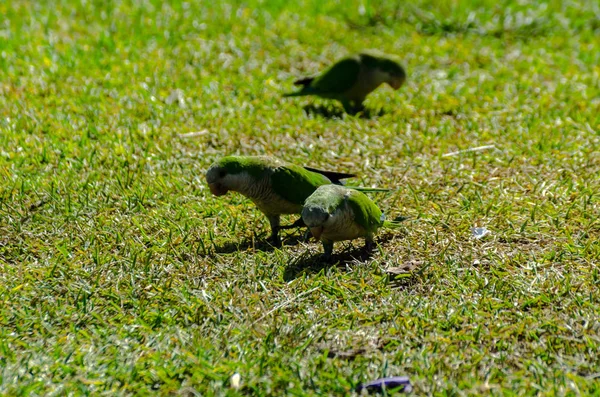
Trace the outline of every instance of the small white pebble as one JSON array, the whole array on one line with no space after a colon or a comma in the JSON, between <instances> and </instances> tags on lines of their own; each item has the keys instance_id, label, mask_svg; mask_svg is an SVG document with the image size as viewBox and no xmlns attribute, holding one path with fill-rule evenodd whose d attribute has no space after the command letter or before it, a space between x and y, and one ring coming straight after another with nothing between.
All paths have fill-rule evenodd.
<instances>
[{"instance_id":1,"label":"small white pebble","mask_svg":"<svg viewBox=\"0 0 600 397\"><path fill-rule=\"evenodd\" d=\"M231 376L230 380L230 384L231 388L236 389L236 390L240 388L241 384L241 376L239 373L235 373Z\"/></svg>"},{"instance_id":2,"label":"small white pebble","mask_svg":"<svg viewBox=\"0 0 600 397\"><path fill-rule=\"evenodd\" d=\"M474 227L470 230L472 230L472 234L475 239L480 239L489 234L491 234L491 231L484 227Z\"/></svg>"}]
</instances>

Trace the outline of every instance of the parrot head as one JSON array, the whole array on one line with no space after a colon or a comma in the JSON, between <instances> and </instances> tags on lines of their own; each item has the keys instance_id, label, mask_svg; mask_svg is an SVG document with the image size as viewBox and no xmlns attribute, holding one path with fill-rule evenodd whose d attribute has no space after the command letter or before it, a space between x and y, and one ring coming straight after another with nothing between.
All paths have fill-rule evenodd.
<instances>
[{"instance_id":1,"label":"parrot head","mask_svg":"<svg viewBox=\"0 0 600 397\"><path fill-rule=\"evenodd\" d=\"M305 205L301 213L302 219L309 228L312 234L318 241L323 231L324 225L330 216L324 207L319 206Z\"/></svg>"},{"instance_id":2,"label":"parrot head","mask_svg":"<svg viewBox=\"0 0 600 397\"><path fill-rule=\"evenodd\" d=\"M209 186L211 193L217 196L225 195L229 190L243 192L245 188L252 183L253 177L259 176L263 168L259 158L248 156L226 156L215 162L206 172L206 180Z\"/></svg>"},{"instance_id":3,"label":"parrot head","mask_svg":"<svg viewBox=\"0 0 600 397\"><path fill-rule=\"evenodd\" d=\"M215 162L208 170L206 174L206 179L210 190L212 194L216 196L220 196L224 195L231 189L230 184L227 177L228 175L227 170L223 167L219 166L219 164Z\"/></svg>"},{"instance_id":4,"label":"parrot head","mask_svg":"<svg viewBox=\"0 0 600 397\"><path fill-rule=\"evenodd\" d=\"M367 50L360 53L361 62L374 72L378 81L381 83L386 83L396 90L402 86L406 79L406 72L399 62L394 56L382 53L375 50Z\"/></svg>"},{"instance_id":5,"label":"parrot head","mask_svg":"<svg viewBox=\"0 0 600 397\"><path fill-rule=\"evenodd\" d=\"M380 59L379 66L379 70L387 75L386 83L388 84L395 90L399 89L404 83L406 79L406 74L404 68L396 61L390 58Z\"/></svg>"}]
</instances>

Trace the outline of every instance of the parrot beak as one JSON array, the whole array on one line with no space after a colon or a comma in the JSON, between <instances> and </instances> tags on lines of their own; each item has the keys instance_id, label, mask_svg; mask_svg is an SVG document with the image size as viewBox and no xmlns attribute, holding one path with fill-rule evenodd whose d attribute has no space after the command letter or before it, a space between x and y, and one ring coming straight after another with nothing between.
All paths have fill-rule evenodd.
<instances>
[{"instance_id":1,"label":"parrot beak","mask_svg":"<svg viewBox=\"0 0 600 397\"><path fill-rule=\"evenodd\" d=\"M220 196L224 195L229 191L218 183L209 183L209 188L212 194L216 196Z\"/></svg>"},{"instance_id":2,"label":"parrot beak","mask_svg":"<svg viewBox=\"0 0 600 397\"><path fill-rule=\"evenodd\" d=\"M395 90L397 90L402 86L404 81L401 79L392 79L389 81L389 85Z\"/></svg>"},{"instance_id":3,"label":"parrot beak","mask_svg":"<svg viewBox=\"0 0 600 397\"><path fill-rule=\"evenodd\" d=\"M311 227L310 229L311 233L313 236L317 241L320 240L320 237L323 231L323 226L320 226L316 227Z\"/></svg>"}]
</instances>

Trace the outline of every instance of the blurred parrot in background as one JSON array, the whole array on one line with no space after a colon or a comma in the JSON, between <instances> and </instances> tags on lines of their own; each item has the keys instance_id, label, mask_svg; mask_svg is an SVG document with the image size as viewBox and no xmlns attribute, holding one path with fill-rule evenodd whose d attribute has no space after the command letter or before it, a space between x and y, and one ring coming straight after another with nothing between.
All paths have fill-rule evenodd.
<instances>
[{"instance_id":1,"label":"blurred parrot in background","mask_svg":"<svg viewBox=\"0 0 600 397\"><path fill-rule=\"evenodd\" d=\"M301 215L304 222L317 240L321 240L324 248L324 259L330 259L335 241L351 240L361 237L365 237L367 249L372 249L374 242L374 237L380 227L394 228L399 226L401 222L391 221L386 221L383 213L371 199L361 192L341 186L331 185L319 186L305 202Z\"/></svg>"},{"instance_id":2,"label":"blurred parrot in background","mask_svg":"<svg viewBox=\"0 0 600 397\"><path fill-rule=\"evenodd\" d=\"M206 172L206 180L213 195L220 196L226 194L229 190L238 192L253 201L260 211L267 215L271 228L270 244L280 247L279 230L288 228L304 226L301 218L292 225L280 226L280 214L300 214L305 200L320 186L330 184L342 184L341 179L355 177L354 174L324 171L311 168L298 166L269 156L226 156L215 162ZM389 189L363 188L355 187L364 191L389 191Z\"/></svg>"},{"instance_id":3,"label":"blurred parrot in background","mask_svg":"<svg viewBox=\"0 0 600 397\"><path fill-rule=\"evenodd\" d=\"M301 87L300 91L284 94L285 97L313 95L328 99L334 99L340 101L347 113L353 114L364 109L363 103L367 95L373 91L382 84L386 83L396 90L402 86L406 79L405 70L393 56L369 52L363 52L342 59L318 76L305 78L295 81L294 84Z\"/></svg>"}]
</instances>

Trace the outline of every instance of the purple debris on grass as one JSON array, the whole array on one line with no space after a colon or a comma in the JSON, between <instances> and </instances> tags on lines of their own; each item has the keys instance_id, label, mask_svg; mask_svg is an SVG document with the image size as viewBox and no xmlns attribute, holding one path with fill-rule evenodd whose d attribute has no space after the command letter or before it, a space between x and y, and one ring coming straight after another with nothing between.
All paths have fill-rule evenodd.
<instances>
[{"instance_id":1,"label":"purple debris on grass","mask_svg":"<svg viewBox=\"0 0 600 397\"><path fill-rule=\"evenodd\" d=\"M404 376L397 376L393 377L390 377L378 379L373 381L361 384L356 388L356 391L359 392L364 389L371 393L377 392L381 392L385 389L398 389L398 391L407 392L412 391L412 386L408 377Z\"/></svg>"}]
</instances>

